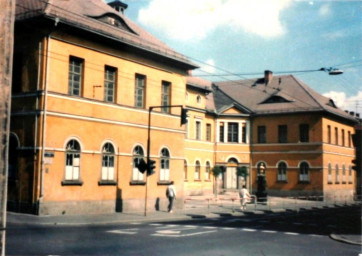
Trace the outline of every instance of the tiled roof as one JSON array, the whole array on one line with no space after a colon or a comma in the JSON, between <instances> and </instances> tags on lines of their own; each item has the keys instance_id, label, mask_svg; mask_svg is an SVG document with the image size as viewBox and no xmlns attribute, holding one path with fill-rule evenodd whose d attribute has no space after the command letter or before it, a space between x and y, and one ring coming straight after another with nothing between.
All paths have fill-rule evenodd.
<instances>
[{"instance_id":1,"label":"tiled roof","mask_svg":"<svg viewBox=\"0 0 362 256\"><path fill-rule=\"evenodd\" d=\"M356 119L335 106L331 100L318 93L301 81L290 75L285 76L275 76L266 86L263 79L255 79L234 81L220 82L214 83L216 87L223 92L229 97L246 108L251 110L255 114L259 115L287 113L310 112L317 112L321 111L330 113L350 120L356 121ZM224 101L225 96L221 96L220 100L214 97L215 105L216 107ZM225 104L229 104L229 100L225 100Z\"/></svg>"},{"instance_id":2,"label":"tiled roof","mask_svg":"<svg viewBox=\"0 0 362 256\"><path fill-rule=\"evenodd\" d=\"M198 67L183 55L175 51L164 43L134 23L123 14L114 9L101 0L16 0L16 20L19 21L35 17L45 17L50 19L54 19L58 18L60 23L62 23L89 31L90 32L116 40L149 52L164 56L187 65L192 69ZM112 15L123 21L130 30L110 25L95 18L100 17L106 15Z\"/></svg>"}]
</instances>

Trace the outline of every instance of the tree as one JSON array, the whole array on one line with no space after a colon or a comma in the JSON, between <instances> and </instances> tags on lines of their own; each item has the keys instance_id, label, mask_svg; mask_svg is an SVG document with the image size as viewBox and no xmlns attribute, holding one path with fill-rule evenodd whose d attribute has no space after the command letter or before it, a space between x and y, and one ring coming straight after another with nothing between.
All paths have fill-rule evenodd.
<instances>
[{"instance_id":1,"label":"tree","mask_svg":"<svg viewBox=\"0 0 362 256\"><path fill-rule=\"evenodd\" d=\"M237 176L239 177L243 177L245 182L246 182L246 179L248 175L249 175L248 170L246 166L241 166L243 167L237 167Z\"/></svg>"},{"instance_id":2,"label":"tree","mask_svg":"<svg viewBox=\"0 0 362 256\"><path fill-rule=\"evenodd\" d=\"M220 174L224 172L223 168L219 166L214 166L211 171L214 177L214 181L215 187L214 192L215 190L215 194L217 197L218 193L217 189L218 187L217 178Z\"/></svg>"}]
</instances>

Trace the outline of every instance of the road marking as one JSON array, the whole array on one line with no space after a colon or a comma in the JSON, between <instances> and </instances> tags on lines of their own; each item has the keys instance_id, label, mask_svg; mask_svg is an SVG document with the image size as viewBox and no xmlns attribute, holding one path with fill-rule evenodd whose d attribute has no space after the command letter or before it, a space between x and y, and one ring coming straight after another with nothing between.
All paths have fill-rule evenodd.
<instances>
[{"instance_id":1,"label":"road marking","mask_svg":"<svg viewBox=\"0 0 362 256\"><path fill-rule=\"evenodd\" d=\"M269 230L263 230L260 232L267 233L277 233L277 231Z\"/></svg>"},{"instance_id":2,"label":"road marking","mask_svg":"<svg viewBox=\"0 0 362 256\"><path fill-rule=\"evenodd\" d=\"M242 228L243 231L252 232L258 231L255 229Z\"/></svg>"},{"instance_id":3,"label":"road marking","mask_svg":"<svg viewBox=\"0 0 362 256\"><path fill-rule=\"evenodd\" d=\"M153 223L155 224L148 224L151 226L162 226L164 224Z\"/></svg>"},{"instance_id":4,"label":"road marking","mask_svg":"<svg viewBox=\"0 0 362 256\"><path fill-rule=\"evenodd\" d=\"M179 234L182 232L178 230L159 230L161 231L156 231L157 233L164 234Z\"/></svg>"},{"instance_id":5,"label":"road marking","mask_svg":"<svg viewBox=\"0 0 362 256\"><path fill-rule=\"evenodd\" d=\"M299 233L289 232L284 232L284 234L288 235L292 235L296 236L300 234Z\"/></svg>"},{"instance_id":6,"label":"road marking","mask_svg":"<svg viewBox=\"0 0 362 256\"><path fill-rule=\"evenodd\" d=\"M176 235L172 234L163 234L161 233L151 234L151 236L155 236L172 237L183 237L192 236L201 235L209 233L217 232L217 230L212 230L208 231L204 231L191 233L185 234Z\"/></svg>"},{"instance_id":7,"label":"road marking","mask_svg":"<svg viewBox=\"0 0 362 256\"><path fill-rule=\"evenodd\" d=\"M235 228L227 227L225 227L221 229L225 230L235 230Z\"/></svg>"},{"instance_id":8,"label":"road marking","mask_svg":"<svg viewBox=\"0 0 362 256\"><path fill-rule=\"evenodd\" d=\"M114 230L106 231L109 233L124 234L132 235L137 234L139 229L137 228L134 228L130 229L126 229Z\"/></svg>"}]
</instances>

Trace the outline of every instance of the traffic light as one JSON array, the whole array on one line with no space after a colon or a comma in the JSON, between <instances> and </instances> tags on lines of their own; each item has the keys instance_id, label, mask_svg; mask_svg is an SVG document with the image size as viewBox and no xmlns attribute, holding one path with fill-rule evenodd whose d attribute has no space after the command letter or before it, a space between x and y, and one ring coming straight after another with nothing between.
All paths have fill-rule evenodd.
<instances>
[{"instance_id":1,"label":"traffic light","mask_svg":"<svg viewBox=\"0 0 362 256\"><path fill-rule=\"evenodd\" d=\"M181 125L185 124L189 121L187 119L188 115L187 114L188 110L183 108L181 108Z\"/></svg>"},{"instance_id":2,"label":"traffic light","mask_svg":"<svg viewBox=\"0 0 362 256\"><path fill-rule=\"evenodd\" d=\"M152 160L149 160L147 172L147 176L149 176L155 173L154 168L155 170L155 165L156 161Z\"/></svg>"},{"instance_id":3,"label":"traffic light","mask_svg":"<svg viewBox=\"0 0 362 256\"><path fill-rule=\"evenodd\" d=\"M141 173L143 174L147 169L147 163L143 160L145 159L140 159L136 165L136 166Z\"/></svg>"}]
</instances>

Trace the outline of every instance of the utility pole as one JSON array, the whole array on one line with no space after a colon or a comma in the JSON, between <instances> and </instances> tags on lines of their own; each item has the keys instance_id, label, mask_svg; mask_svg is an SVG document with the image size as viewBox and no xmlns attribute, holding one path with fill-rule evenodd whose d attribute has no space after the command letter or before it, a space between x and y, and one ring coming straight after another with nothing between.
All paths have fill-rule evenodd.
<instances>
[{"instance_id":1,"label":"utility pole","mask_svg":"<svg viewBox=\"0 0 362 256\"><path fill-rule=\"evenodd\" d=\"M12 68L14 33L15 0L0 0L0 23L0 91L0 158L0 231L1 235L0 240L0 245L1 255L5 256L6 215L7 197L8 158L10 118L11 94Z\"/></svg>"}]
</instances>

